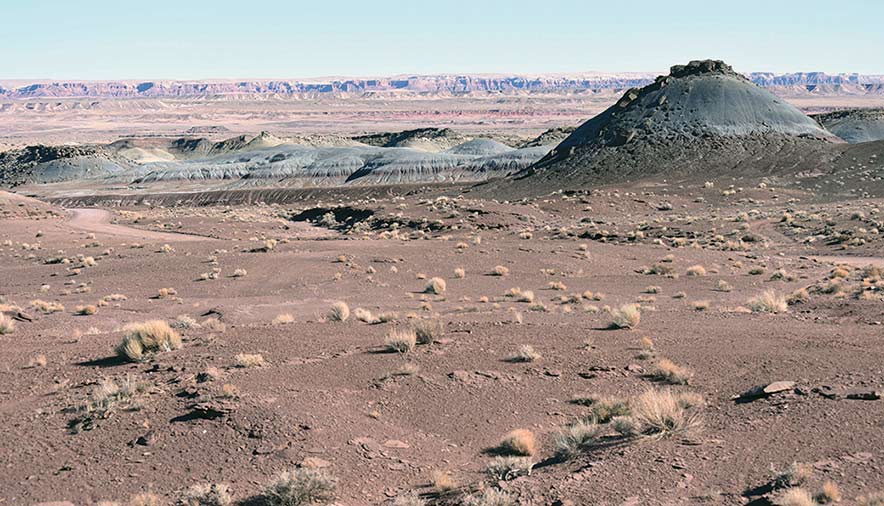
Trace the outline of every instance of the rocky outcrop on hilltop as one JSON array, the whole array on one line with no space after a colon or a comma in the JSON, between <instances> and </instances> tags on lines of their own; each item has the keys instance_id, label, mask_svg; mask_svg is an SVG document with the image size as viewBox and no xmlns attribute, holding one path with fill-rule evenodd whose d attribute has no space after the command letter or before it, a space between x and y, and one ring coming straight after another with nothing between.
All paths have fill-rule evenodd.
<instances>
[{"instance_id":1,"label":"rocky outcrop on hilltop","mask_svg":"<svg viewBox=\"0 0 884 506\"><path fill-rule=\"evenodd\" d=\"M13 186L32 181L39 174L45 174L52 179L62 171L64 166L72 160L78 160L83 162L82 170L88 172L98 166L104 165L108 158L108 154L103 148L96 146L52 146L37 145L0 153L0 182L6 186Z\"/></svg>"},{"instance_id":2,"label":"rocky outcrop on hilltop","mask_svg":"<svg viewBox=\"0 0 884 506\"><path fill-rule=\"evenodd\" d=\"M353 137L354 141L373 146L391 148L397 147L417 149L430 152L437 152L446 150L470 140L471 138L448 128L424 128L397 132L377 133Z\"/></svg>"},{"instance_id":3,"label":"rocky outcrop on hilltop","mask_svg":"<svg viewBox=\"0 0 884 506\"><path fill-rule=\"evenodd\" d=\"M850 143L858 143L875 141L884 139L884 109L854 109L850 110L838 111L813 116L821 125L834 134Z\"/></svg>"},{"instance_id":4,"label":"rocky outcrop on hilltop","mask_svg":"<svg viewBox=\"0 0 884 506\"><path fill-rule=\"evenodd\" d=\"M520 145L521 148L533 147L560 143L575 131L577 127L556 127L548 130L542 133L537 137Z\"/></svg>"}]
</instances>

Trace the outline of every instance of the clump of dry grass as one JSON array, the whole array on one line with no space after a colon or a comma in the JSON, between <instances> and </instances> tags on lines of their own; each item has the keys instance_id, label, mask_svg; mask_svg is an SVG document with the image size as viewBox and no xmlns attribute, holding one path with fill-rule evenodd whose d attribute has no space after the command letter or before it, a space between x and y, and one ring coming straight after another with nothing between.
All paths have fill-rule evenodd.
<instances>
[{"instance_id":1,"label":"clump of dry grass","mask_svg":"<svg viewBox=\"0 0 884 506\"><path fill-rule=\"evenodd\" d=\"M213 317L209 317L198 325L202 328L214 332L224 332L226 329L226 325L218 319Z\"/></svg>"},{"instance_id":2,"label":"clump of dry grass","mask_svg":"<svg viewBox=\"0 0 884 506\"><path fill-rule=\"evenodd\" d=\"M552 290L563 291L567 290L567 287L563 282L559 281L552 281L547 284L548 288Z\"/></svg>"},{"instance_id":3,"label":"clump of dry grass","mask_svg":"<svg viewBox=\"0 0 884 506\"><path fill-rule=\"evenodd\" d=\"M414 322L412 325L418 344L431 344L443 335L444 331L444 326L439 320L431 319L422 319Z\"/></svg>"},{"instance_id":4,"label":"clump of dry grass","mask_svg":"<svg viewBox=\"0 0 884 506\"><path fill-rule=\"evenodd\" d=\"M13 319L2 313L0 313L0 335L11 334L15 329L15 323Z\"/></svg>"},{"instance_id":5,"label":"clump of dry grass","mask_svg":"<svg viewBox=\"0 0 884 506\"><path fill-rule=\"evenodd\" d=\"M291 314L287 313L283 313L278 315L272 320L272 324L277 325L284 325L294 323L295 319Z\"/></svg>"},{"instance_id":6,"label":"clump of dry grass","mask_svg":"<svg viewBox=\"0 0 884 506\"><path fill-rule=\"evenodd\" d=\"M681 400L679 395L668 389L648 389L631 403L631 409L632 415L641 428L641 433L646 436L663 437L693 434L703 425L696 407L685 407Z\"/></svg>"},{"instance_id":7,"label":"clump of dry grass","mask_svg":"<svg viewBox=\"0 0 884 506\"><path fill-rule=\"evenodd\" d=\"M504 266L500 265L496 265L498 266L495 266L490 275L503 277L508 276L510 272L508 268Z\"/></svg>"},{"instance_id":8,"label":"clump of dry grass","mask_svg":"<svg viewBox=\"0 0 884 506\"><path fill-rule=\"evenodd\" d=\"M392 506L426 506L426 503L415 491L411 491L397 496L392 502Z\"/></svg>"},{"instance_id":9,"label":"clump of dry grass","mask_svg":"<svg viewBox=\"0 0 884 506\"><path fill-rule=\"evenodd\" d=\"M170 327L164 320L152 320L148 322L128 324L123 330L125 334L121 343L117 346L116 350L119 355L133 361L142 361L148 356L159 352L175 350L182 346L181 336Z\"/></svg>"},{"instance_id":10,"label":"clump of dry grass","mask_svg":"<svg viewBox=\"0 0 884 506\"><path fill-rule=\"evenodd\" d=\"M694 374L688 369L678 365L666 358L662 358L658 362L653 373L654 377L659 380L671 384L678 384L687 385Z\"/></svg>"},{"instance_id":11,"label":"clump of dry grass","mask_svg":"<svg viewBox=\"0 0 884 506\"><path fill-rule=\"evenodd\" d=\"M537 445L534 433L526 429L515 429L506 434L499 444L498 449L506 454L524 456L534 456L537 452Z\"/></svg>"},{"instance_id":12,"label":"clump of dry grass","mask_svg":"<svg viewBox=\"0 0 884 506\"><path fill-rule=\"evenodd\" d=\"M767 290L761 295L750 299L747 304L751 311L757 313L775 313L786 312L788 309L788 303L784 297L771 290Z\"/></svg>"},{"instance_id":13,"label":"clump of dry grass","mask_svg":"<svg viewBox=\"0 0 884 506\"><path fill-rule=\"evenodd\" d=\"M692 306L694 310L700 311L704 311L708 310L711 306L711 301L707 300L698 300L692 302Z\"/></svg>"},{"instance_id":14,"label":"clump of dry grass","mask_svg":"<svg viewBox=\"0 0 884 506\"><path fill-rule=\"evenodd\" d=\"M460 267L454 269L454 274L455 278L461 279L465 278L465 269L464 269Z\"/></svg>"},{"instance_id":15,"label":"clump of dry grass","mask_svg":"<svg viewBox=\"0 0 884 506\"><path fill-rule=\"evenodd\" d=\"M803 484L813 476L813 469L811 465L803 463L793 462L790 466L776 476L773 481L773 487L779 489L789 487L796 487Z\"/></svg>"},{"instance_id":16,"label":"clump of dry grass","mask_svg":"<svg viewBox=\"0 0 884 506\"><path fill-rule=\"evenodd\" d=\"M350 316L350 311L349 307L345 302L341 301L336 301L332 306L330 311L328 315L328 320L336 322L345 322Z\"/></svg>"},{"instance_id":17,"label":"clump of dry grass","mask_svg":"<svg viewBox=\"0 0 884 506\"><path fill-rule=\"evenodd\" d=\"M641 426L635 418L631 416L619 416L613 418L610 423L612 428L621 436L625 438L631 438L640 435L641 431Z\"/></svg>"},{"instance_id":18,"label":"clump of dry grass","mask_svg":"<svg viewBox=\"0 0 884 506\"><path fill-rule=\"evenodd\" d=\"M178 503L184 506L230 506L233 502L228 485L220 483L218 484L203 484L195 485L182 492Z\"/></svg>"},{"instance_id":19,"label":"clump of dry grass","mask_svg":"<svg viewBox=\"0 0 884 506\"><path fill-rule=\"evenodd\" d=\"M644 293L651 294L657 294L661 293L662 289L660 286L653 285L649 285L651 286L647 286L644 290Z\"/></svg>"},{"instance_id":20,"label":"clump of dry grass","mask_svg":"<svg viewBox=\"0 0 884 506\"><path fill-rule=\"evenodd\" d=\"M293 506L324 505L332 503L335 498L335 491L337 484L337 480L324 470L311 468L297 468L283 472L264 491L262 497L268 506Z\"/></svg>"},{"instance_id":21,"label":"clump of dry grass","mask_svg":"<svg viewBox=\"0 0 884 506\"><path fill-rule=\"evenodd\" d=\"M590 419L599 423L607 423L614 418L621 416L627 416L631 413L629 404L626 400L615 397L590 397L591 407Z\"/></svg>"},{"instance_id":22,"label":"clump of dry grass","mask_svg":"<svg viewBox=\"0 0 884 506\"><path fill-rule=\"evenodd\" d=\"M516 499L508 492L495 488L486 488L480 492L467 496L462 500L462 506L516 506ZM524 232L519 235L524 239L531 239L531 232Z\"/></svg>"},{"instance_id":23,"label":"clump of dry grass","mask_svg":"<svg viewBox=\"0 0 884 506\"><path fill-rule=\"evenodd\" d=\"M260 367L266 365L266 361L261 354L257 354L239 353L234 358L236 366L241 368Z\"/></svg>"},{"instance_id":24,"label":"clump of dry grass","mask_svg":"<svg viewBox=\"0 0 884 506\"><path fill-rule=\"evenodd\" d=\"M724 280L719 280L716 285L716 289L717 291L726 292L730 292L734 289L733 288L731 284Z\"/></svg>"},{"instance_id":25,"label":"clump of dry grass","mask_svg":"<svg viewBox=\"0 0 884 506\"><path fill-rule=\"evenodd\" d=\"M535 297L533 291L527 290L522 290L518 287L514 287L507 291L506 296L511 297L517 302L530 303L534 303Z\"/></svg>"},{"instance_id":26,"label":"clump of dry grass","mask_svg":"<svg viewBox=\"0 0 884 506\"><path fill-rule=\"evenodd\" d=\"M368 324L375 324L380 323L380 320L373 315L370 311L360 307L354 310L353 313L354 317L358 320Z\"/></svg>"},{"instance_id":27,"label":"clump of dry grass","mask_svg":"<svg viewBox=\"0 0 884 506\"><path fill-rule=\"evenodd\" d=\"M49 302L37 299L30 302L31 306L37 310L45 314L49 314L57 312L62 312L66 309L63 304L56 302Z\"/></svg>"},{"instance_id":28,"label":"clump of dry grass","mask_svg":"<svg viewBox=\"0 0 884 506\"><path fill-rule=\"evenodd\" d=\"M432 277L429 281L424 290L424 293L440 295L446 291L447 284L444 279L437 277Z\"/></svg>"},{"instance_id":29,"label":"clump of dry grass","mask_svg":"<svg viewBox=\"0 0 884 506\"><path fill-rule=\"evenodd\" d=\"M532 346L526 344L521 346L520 346L516 354L509 359L513 362L533 362L541 359L542 358L541 354L536 351Z\"/></svg>"},{"instance_id":30,"label":"clump of dry grass","mask_svg":"<svg viewBox=\"0 0 884 506\"><path fill-rule=\"evenodd\" d=\"M407 353L413 350L417 343L417 337L414 329L408 328L398 328L390 331L385 338L384 342L385 346L389 351L401 353Z\"/></svg>"},{"instance_id":31,"label":"clump of dry grass","mask_svg":"<svg viewBox=\"0 0 884 506\"><path fill-rule=\"evenodd\" d=\"M705 268L701 265L695 265L688 268L686 274L689 276L706 276L707 273Z\"/></svg>"},{"instance_id":32,"label":"clump of dry grass","mask_svg":"<svg viewBox=\"0 0 884 506\"><path fill-rule=\"evenodd\" d=\"M800 488L790 488L776 496L773 500L773 504L777 506L813 506L816 504L811 494L807 490Z\"/></svg>"},{"instance_id":33,"label":"clump of dry grass","mask_svg":"<svg viewBox=\"0 0 884 506\"><path fill-rule=\"evenodd\" d=\"M29 360L28 367L29 368L46 367L48 363L48 360L46 356L42 354L40 354Z\"/></svg>"},{"instance_id":34,"label":"clump of dry grass","mask_svg":"<svg viewBox=\"0 0 884 506\"><path fill-rule=\"evenodd\" d=\"M246 269L238 268L239 269L235 269L232 275L233 278L241 278L246 276L247 275L247 271Z\"/></svg>"},{"instance_id":35,"label":"clump of dry grass","mask_svg":"<svg viewBox=\"0 0 884 506\"><path fill-rule=\"evenodd\" d=\"M156 495L152 493L141 493L135 495L131 497L127 503L127 506L162 506L163 504L162 500Z\"/></svg>"},{"instance_id":36,"label":"clump of dry grass","mask_svg":"<svg viewBox=\"0 0 884 506\"><path fill-rule=\"evenodd\" d=\"M579 421L561 430L555 435L553 439L556 455L562 458L569 459L577 456L586 450L591 448L598 443L600 437L604 435L604 429L600 424L593 422Z\"/></svg>"},{"instance_id":37,"label":"clump of dry grass","mask_svg":"<svg viewBox=\"0 0 884 506\"><path fill-rule=\"evenodd\" d=\"M634 328L639 324L641 317L640 307L636 304L624 304L620 308L610 310L610 314L612 318L612 326L616 328L625 328L630 329Z\"/></svg>"}]
</instances>

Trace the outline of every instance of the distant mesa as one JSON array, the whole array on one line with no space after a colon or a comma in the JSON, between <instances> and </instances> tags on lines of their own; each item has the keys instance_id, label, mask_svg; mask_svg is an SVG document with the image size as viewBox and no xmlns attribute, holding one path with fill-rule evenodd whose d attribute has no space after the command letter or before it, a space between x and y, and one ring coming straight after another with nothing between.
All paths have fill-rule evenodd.
<instances>
[{"instance_id":1,"label":"distant mesa","mask_svg":"<svg viewBox=\"0 0 884 506\"><path fill-rule=\"evenodd\" d=\"M874 109L856 109L833 112L812 116L826 129L849 143L859 143L884 140L884 108Z\"/></svg>"}]
</instances>

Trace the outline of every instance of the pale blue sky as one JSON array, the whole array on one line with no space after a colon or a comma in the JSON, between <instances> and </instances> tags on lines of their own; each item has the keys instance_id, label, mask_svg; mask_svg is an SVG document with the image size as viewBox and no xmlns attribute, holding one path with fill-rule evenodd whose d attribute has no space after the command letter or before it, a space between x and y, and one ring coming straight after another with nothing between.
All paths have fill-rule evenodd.
<instances>
[{"instance_id":1,"label":"pale blue sky","mask_svg":"<svg viewBox=\"0 0 884 506\"><path fill-rule=\"evenodd\" d=\"M588 0L288 0L177 0L0 0L0 79L120 79L283 78L340 75L355 76L438 73L524 73L602 71L663 71L673 64L699 58L724 59L740 71L807 71L884 73L884 3L880 0L681 0L633 0L596 2Z\"/></svg>"}]
</instances>

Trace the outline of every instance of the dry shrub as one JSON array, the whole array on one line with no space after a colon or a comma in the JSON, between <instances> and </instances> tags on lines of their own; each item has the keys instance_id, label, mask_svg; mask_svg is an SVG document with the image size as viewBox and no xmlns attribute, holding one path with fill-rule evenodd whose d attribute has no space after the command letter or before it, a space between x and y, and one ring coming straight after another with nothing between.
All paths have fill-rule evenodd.
<instances>
[{"instance_id":1,"label":"dry shrub","mask_svg":"<svg viewBox=\"0 0 884 506\"><path fill-rule=\"evenodd\" d=\"M202 328L214 332L224 332L226 329L226 325L218 319L211 316L198 325Z\"/></svg>"},{"instance_id":2,"label":"dry shrub","mask_svg":"<svg viewBox=\"0 0 884 506\"><path fill-rule=\"evenodd\" d=\"M458 487L456 482L449 472L438 470L434 470L430 476L431 481L436 489L442 492L450 491Z\"/></svg>"},{"instance_id":3,"label":"dry shrub","mask_svg":"<svg viewBox=\"0 0 884 506\"><path fill-rule=\"evenodd\" d=\"M178 349L182 346L181 336L170 327L164 320L152 320L141 323L133 323L125 326L123 330L125 334L121 343L115 348L118 354L133 361L142 361L150 355L160 352Z\"/></svg>"},{"instance_id":4,"label":"dry shrub","mask_svg":"<svg viewBox=\"0 0 884 506\"><path fill-rule=\"evenodd\" d=\"M75 308L75 314L83 316L87 316L96 314L98 309L96 305L80 305Z\"/></svg>"},{"instance_id":5,"label":"dry shrub","mask_svg":"<svg viewBox=\"0 0 884 506\"><path fill-rule=\"evenodd\" d=\"M732 285L730 285L727 281L723 280L719 280L716 285L716 289L717 291L726 292L731 292L733 289Z\"/></svg>"},{"instance_id":6,"label":"dry shrub","mask_svg":"<svg viewBox=\"0 0 884 506\"><path fill-rule=\"evenodd\" d=\"M706 269L701 265L695 265L688 268L686 274L689 276L706 276Z\"/></svg>"},{"instance_id":7,"label":"dry shrub","mask_svg":"<svg viewBox=\"0 0 884 506\"><path fill-rule=\"evenodd\" d=\"M161 298L166 298L168 297L177 295L177 290L173 288L169 287L167 288L162 288L158 290L158 294L157 297L163 299Z\"/></svg>"},{"instance_id":8,"label":"dry shrub","mask_svg":"<svg viewBox=\"0 0 884 506\"><path fill-rule=\"evenodd\" d=\"M640 307L636 304L626 304L617 309L613 309L609 312L612 318L612 326L616 328L624 328L631 329L636 327L639 324L641 317Z\"/></svg>"},{"instance_id":9,"label":"dry shrub","mask_svg":"<svg viewBox=\"0 0 884 506\"><path fill-rule=\"evenodd\" d=\"M295 321L294 317L291 314L285 313L276 316L271 322L275 325L281 325L290 324Z\"/></svg>"},{"instance_id":10,"label":"dry shrub","mask_svg":"<svg viewBox=\"0 0 884 506\"><path fill-rule=\"evenodd\" d=\"M628 402L622 399L614 397L590 397L591 409L590 419L599 423L607 423L617 417L630 415L630 408Z\"/></svg>"},{"instance_id":11,"label":"dry shrub","mask_svg":"<svg viewBox=\"0 0 884 506\"><path fill-rule=\"evenodd\" d=\"M465 497L462 502L462 506L517 506L517 500L507 492L496 488L486 488L480 492ZM529 240L531 236L529 232L524 232L519 236Z\"/></svg>"},{"instance_id":12,"label":"dry shrub","mask_svg":"<svg viewBox=\"0 0 884 506\"><path fill-rule=\"evenodd\" d=\"M392 506L426 506L426 502L414 491L410 491L396 497L392 502Z\"/></svg>"},{"instance_id":13,"label":"dry shrub","mask_svg":"<svg viewBox=\"0 0 884 506\"><path fill-rule=\"evenodd\" d=\"M803 488L790 488L781 493L774 498L773 503L777 506L813 506L816 504L811 494Z\"/></svg>"},{"instance_id":14,"label":"dry shrub","mask_svg":"<svg viewBox=\"0 0 884 506\"><path fill-rule=\"evenodd\" d=\"M692 306L694 310L700 311L704 311L708 310L711 306L711 301L707 300L698 300L692 302Z\"/></svg>"},{"instance_id":15,"label":"dry shrub","mask_svg":"<svg viewBox=\"0 0 884 506\"><path fill-rule=\"evenodd\" d=\"M563 291L567 290L567 286L562 282L560 281L553 281L548 283L548 288L552 290Z\"/></svg>"},{"instance_id":16,"label":"dry shrub","mask_svg":"<svg viewBox=\"0 0 884 506\"><path fill-rule=\"evenodd\" d=\"M191 487L182 492L179 502L182 506L228 506L232 504L233 500L228 487L226 484L199 484Z\"/></svg>"},{"instance_id":17,"label":"dry shrub","mask_svg":"<svg viewBox=\"0 0 884 506\"><path fill-rule=\"evenodd\" d=\"M0 335L11 334L15 329L15 323L13 319L2 313L0 313Z\"/></svg>"},{"instance_id":18,"label":"dry shrub","mask_svg":"<svg viewBox=\"0 0 884 506\"><path fill-rule=\"evenodd\" d=\"M824 482L824 483L815 498L817 502L821 504L836 503L842 501L842 495L838 486L835 482L828 480Z\"/></svg>"},{"instance_id":19,"label":"dry shrub","mask_svg":"<svg viewBox=\"0 0 884 506\"><path fill-rule=\"evenodd\" d=\"M437 277L435 277L430 279L424 290L424 293L439 295L446 291L446 283L444 279Z\"/></svg>"},{"instance_id":20,"label":"dry shrub","mask_svg":"<svg viewBox=\"0 0 884 506\"><path fill-rule=\"evenodd\" d=\"M777 475L773 481L773 487L778 488L795 487L803 484L813 476L813 467L809 464L793 462L788 468Z\"/></svg>"},{"instance_id":21,"label":"dry shrub","mask_svg":"<svg viewBox=\"0 0 884 506\"><path fill-rule=\"evenodd\" d=\"M305 468L296 468L289 471L282 472L273 483L266 488L262 496L268 506L291 506L324 505L332 503L335 497L335 491L337 484L337 480L325 471L321 469Z\"/></svg>"},{"instance_id":22,"label":"dry shrub","mask_svg":"<svg viewBox=\"0 0 884 506\"><path fill-rule=\"evenodd\" d=\"M861 496L857 500L857 506L884 506L884 492L874 492L869 494Z\"/></svg>"},{"instance_id":23,"label":"dry shrub","mask_svg":"<svg viewBox=\"0 0 884 506\"><path fill-rule=\"evenodd\" d=\"M336 301L332 306L330 311L328 315L328 320L336 322L344 322L348 319L350 315L350 311L349 307L345 302L341 301Z\"/></svg>"},{"instance_id":24,"label":"dry shrub","mask_svg":"<svg viewBox=\"0 0 884 506\"><path fill-rule=\"evenodd\" d=\"M353 312L354 317L358 320L368 324L375 324L380 323L380 320L373 315L370 311L360 307L361 308L356 308Z\"/></svg>"},{"instance_id":25,"label":"dry shrub","mask_svg":"<svg viewBox=\"0 0 884 506\"><path fill-rule=\"evenodd\" d=\"M698 430L703 424L696 408L688 408L683 405L679 395L668 389L648 389L631 403L632 415L641 428L640 432L644 435L654 437L661 437L689 435Z\"/></svg>"},{"instance_id":26,"label":"dry shrub","mask_svg":"<svg viewBox=\"0 0 884 506\"><path fill-rule=\"evenodd\" d=\"M508 276L510 272L508 268L504 266L500 265L496 265L498 266L495 266L491 273L491 275L496 276Z\"/></svg>"},{"instance_id":27,"label":"dry shrub","mask_svg":"<svg viewBox=\"0 0 884 506\"><path fill-rule=\"evenodd\" d=\"M505 435L498 447L499 450L510 455L529 456L535 455L537 451L537 447L535 435L530 430L524 429L515 429Z\"/></svg>"},{"instance_id":28,"label":"dry shrub","mask_svg":"<svg viewBox=\"0 0 884 506\"><path fill-rule=\"evenodd\" d=\"M409 328L392 329L385 338L384 344L389 351L401 353L407 353L413 350L417 343L417 339L415 331Z\"/></svg>"},{"instance_id":29,"label":"dry shrub","mask_svg":"<svg viewBox=\"0 0 884 506\"><path fill-rule=\"evenodd\" d=\"M523 291L518 287L514 287L509 290L505 295L509 297L513 297L516 302L530 303L534 303L535 297L533 291L527 290Z\"/></svg>"},{"instance_id":30,"label":"dry shrub","mask_svg":"<svg viewBox=\"0 0 884 506\"><path fill-rule=\"evenodd\" d=\"M232 275L233 278L241 278L246 276L247 275L247 271L246 269L238 268L239 269L235 269Z\"/></svg>"},{"instance_id":31,"label":"dry shrub","mask_svg":"<svg viewBox=\"0 0 884 506\"><path fill-rule=\"evenodd\" d=\"M807 288L801 288L794 291L790 294L786 300L788 305L795 305L807 303L809 300L809 294Z\"/></svg>"},{"instance_id":32,"label":"dry shrub","mask_svg":"<svg viewBox=\"0 0 884 506\"><path fill-rule=\"evenodd\" d=\"M245 368L254 367L260 367L266 364L265 360L261 354L254 354L240 353L235 356L235 363L237 367Z\"/></svg>"},{"instance_id":33,"label":"dry shrub","mask_svg":"<svg viewBox=\"0 0 884 506\"><path fill-rule=\"evenodd\" d=\"M141 493L133 496L128 500L127 506L163 506L163 501L156 495L152 493Z\"/></svg>"},{"instance_id":34,"label":"dry shrub","mask_svg":"<svg viewBox=\"0 0 884 506\"><path fill-rule=\"evenodd\" d=\"M498 456L491 460L486 467L485 471L488 476L493 482L508 481L512 480L520 476L530 475L534 464L530 457Z\"/></svg>"},{"instance_id":35,"label":"dry shrub","mask_svg":"<svg viewBox=\"0 0 884 506\"><path fill-rule=\"evenodd\" d=\"M431 344L443 335L444 331L444 326L439 320L431 319L425 319L423 320L419 320L413 323L412 327L416 336L417 342L419 344Z\"/></svg>"},{"instance_id":36,"label":"dry shrub","mask_svg":"<svg viewBox=\"0 0 884 506\"><path fill-rule=\"evenodd\" d=\"M671 384L680 384L684 385L688 384L693 374L689 369L680 366L668 359L662 357L656 365L653 375L658 380Z\"/></svg>"},{"instance_id":37,"label":"dry shrub","mask_svg":"<svg viewBox=\"0 0 884 506\"><path fill-rule=\"evenodd\" d=\"M465 269L459 267L459 268L454 269L454 276L459 279L461 279L465 278Z\"/></svg>"},{"instance_id":38,"label":"dry shrub","mask_svg":"<svg viewBox=\"0 0 884 506\"><path fill-rule=\"evenodd\" d=\"M757 313L775 313L786 312L788 309L788 305L786 299L782 296L771 290L767 290L761 295L750 299L747 304L751 311Z\"/></svg>"},{"instance_id":39,"label":"dry shrub","mask_svg":"<svg viewBox=\"0 0 884 506\"><path fill-rule=\"evenodd\" d=\"M521 345L517 352L510 360L514 362L533 362L543 358L531 345Z\"/></svg>"}]
</instances>

